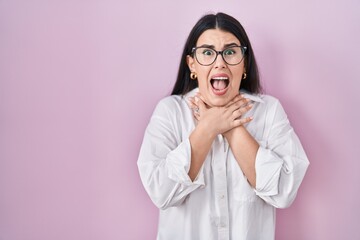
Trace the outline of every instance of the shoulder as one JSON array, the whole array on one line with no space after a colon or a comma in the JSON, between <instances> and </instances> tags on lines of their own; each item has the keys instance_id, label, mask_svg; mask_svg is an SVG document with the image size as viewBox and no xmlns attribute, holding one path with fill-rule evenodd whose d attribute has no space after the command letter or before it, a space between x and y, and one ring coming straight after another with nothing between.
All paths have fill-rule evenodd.
<instances>
[{"instance_id":1,"label":"shoulder","mask_svg":"<svg viewBox=\"0 0 360 240\"><path fill-rule=\"evenodd\" d=\"M176 95L173 95L162 98L159 102L158 101L156 108L163 109L173 109L173 108L178 106L182 104L184 100L185 100L183 96Z\"/></svg>"},{"instance_id":2,"label":"shoulder","mask_svg":"<svg viewBox=\"0 0 360 240\"><path fill-rule=\"evenodd\" d=\"M276 97L269 95L265 94L261 94L260 96L259 94L260 97L267 106L275 106L280 104L279 98L278 100Z\"/></svg>"},{"instance_id":3,"label":"shoulder","mask_svg":"<svg viewBox=\"0 0 360 240\"><path fill-rule=\"evenodd\" d=\"M275 115L279 115L286 116L286 114L282 105L279 99L273 96L263 94L265 95L261 95L262 100L263 98L265 109L266 107L267 111L270 115L274 114Z\"/></svg>"},{"instance_id":4,"label":"shoulder","mask_svg":"<svg viewBox=\"0 0 360 240\"><path fill-rule=\"evenodd\" d=\"M279 99L273 96L269 95L261 95L261 97L264 103L265 111L269 118L276 122L276 121L281 120L285 120L287 119L287 115Z\"/></svg>"}]
</instances>

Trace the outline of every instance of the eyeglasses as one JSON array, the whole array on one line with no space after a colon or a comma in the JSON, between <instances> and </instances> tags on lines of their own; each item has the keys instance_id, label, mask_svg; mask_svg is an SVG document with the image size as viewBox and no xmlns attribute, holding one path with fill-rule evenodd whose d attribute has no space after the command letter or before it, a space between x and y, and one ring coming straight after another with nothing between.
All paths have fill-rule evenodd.
<instances>
[{"instance_id":1,"label":"eyeglasses","mask_svg":"<svg viewBox=\"0 0 360 240\"><path fill-rule=\"evenodd\" d=\"M219 54L220 54L225 62L229 65L236 65L241 63L244 57L247 47L243 46L232 46L225 49L221 51L217 51L213 49L208 47L204 47L200 46L201 47L196 47L192 48L192 52L194 55L196 59L199 64L204 66L208 66L214 63L216 60Z\"/></svg>"}]
</instances>

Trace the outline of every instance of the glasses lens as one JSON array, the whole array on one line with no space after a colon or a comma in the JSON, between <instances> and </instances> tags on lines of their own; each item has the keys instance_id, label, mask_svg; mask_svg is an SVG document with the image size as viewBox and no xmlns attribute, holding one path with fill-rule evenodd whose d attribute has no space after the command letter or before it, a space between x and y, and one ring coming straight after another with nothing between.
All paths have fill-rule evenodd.
<instances>
[{"instance_id":1,"label":"glasses lens","mask_svg":"<svg viewBox=\"0 0 360 240\"><path fill-rule=\"evenodd\" d=\"M222 55L226 63L227 63L230 65L234 65L239 64L242 60L244 56L244 50L242 47L238 46L233 46L235 47L230 47L224 50L223 49Z\"/></svg>"},{"instance_id":2,"label":"glasses lens","mask_svg":"<svg viewBox=\"0 0 360 240\"><path fill-rule=\"evenodd\" d=\"M195 55L198 62L203 65L209 65L213 63L217 55L216 51L210 48L206 48L200 47L201 48L197 48L195 52Z\"/></svg>"}]
</instances>

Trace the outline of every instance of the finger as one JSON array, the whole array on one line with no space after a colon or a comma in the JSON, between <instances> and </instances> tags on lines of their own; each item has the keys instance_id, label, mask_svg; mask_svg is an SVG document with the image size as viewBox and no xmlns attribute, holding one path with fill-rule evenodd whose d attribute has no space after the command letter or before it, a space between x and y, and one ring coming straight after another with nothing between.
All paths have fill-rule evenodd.
<instances>
[{"instance_id":1,"label":"finger","mask_svg":"<svg viewBox=\"0 0 360 240\"><path fill-rule=\"evenodd\" d=\"M188 100L185 102L190 103L188 102L193 102L193 97L189 97L185 100Z\"/></svg>"},{"instance_id":2,"label":"finger","mask_svg":"<svg viewBox=\"0 0 360 240\"><path fill-rule=\"evenodd\" d=\"M200 116L199 112L194 112L193 117L194 115L194 117L198 122L200 120Z\"/></svg>"},{"instance_id":3,"label":"finger","mask_svg":"<svg viewBox=\"0 0 360 240\"><path fill-rule=\"evenodd\" d=\"M199 97L204 103L205 105L206 103L206 101L204 97L199 93L198 92L197 97Z\"/></svg>"},{"instance_id":4,"label":"finger","mask_svg":"<svg viewBox=\"0 0 360 240\"><path fill-rule=\"evenodd\" d=\"M235 127L246 124L253 120L253 119L252 115L251 117L242 118L234 120L233 125L234 123L234 127Z\"/></svg>"},{"instance_id":5,"label":"finger","mask_svg":"<svg viewBox=\"0 0 360 240\"><path fill-rule=\"evenodd\" d=\"M232 110L233 111L234 111L240 108L246 108L246 107L251 105L252 106L253 101L249 100L251 99L244 98L242 99L241 99L234 103L230 106L229 107L228 109Z\"/></svg>"},{"instance_id":6,"label":"finger","mask_svg":"<svg viewBox=\"0 0 360 240\"><path fill-rule=\"evenodd\" d=\"M250 105L246 105L239 108L234 111L233 112L234 117L237 118L243 115L249 111L253 106L253 104L248 104Z\"/></svg>"},{"instance_id":7,"label":"finger","mask_svg":"<svg viewBox=\"0 0 360 240\"><path fill-rule=\"evenodd\" d=\"M244 114L249 111L249 110L253 108L253 104L251 103L249 104L244 106L240 108L242 112L242 114Z\"/></svg>"},{"instance_id":8,"label":"finger","mask_svg":"<svg viewBox=\"0 0 360 240\"><path fill-rule=\"evenodd\" d=\"M195 97L195 103L199 109L201 111L206 110L206 106L204 102L200 97L196 96Z\"/></svg>"},{"instance_id":9,"label":"finger","mask_svg":"<svg viewBox=\"0 0 360 240\"><path fill-rule=\"evenodd\" d=\"M191 97L187 98L187 103L190 109L191 109L194 116L198 121L199 116L200 118L199 112L199 108L195 100L195 97Z\"/></svg>"},{"instance_id":10,"label":"finger","mask_svg":"<svg viewBox=\"0 0 360 240\"><path fill-rule=\"evenodd\" d=\"M236 102L243 98L242 95L236 95L232 100L231 99L229 103L225 105L226 108L230 106Z\"/></svg>"},{"instance_id":11,"label":"finger","mask_svg":"<svg viewBox=\"0 0 360 240\"><path fill-rule=\"evenodd\" d=\"M235 105L236 107L237 108L238 108L249 103L250 101L251 103L251 100L247 98L246 99L243 95L239 95L237 96L226 105L227 108L231 108L230 107Z\"/></svg>"},{"instance_id":12,"label":"finger","mask_svg":"<svg viewBox=\"0 0 360 240\"><path fill-rule=\"evenodd\" d=\"M194 110L198 109L198 107L196 103L195 104L195 99L194 97L190 97L186 100L188 100L187 103L190 109L194 111Z\"/></svg>"},{"instance_id":13,"label":"finger","mask_svg":"<svg viewBox=\"0 0 360 240\"><path fill-rule=\"evenodd\" d=\"M227 107L228 107L237 102L240 101L247 99L243 94L238 94L232 99L231 99L229 103L224 106Z\"/></svg>"}]
</instances>

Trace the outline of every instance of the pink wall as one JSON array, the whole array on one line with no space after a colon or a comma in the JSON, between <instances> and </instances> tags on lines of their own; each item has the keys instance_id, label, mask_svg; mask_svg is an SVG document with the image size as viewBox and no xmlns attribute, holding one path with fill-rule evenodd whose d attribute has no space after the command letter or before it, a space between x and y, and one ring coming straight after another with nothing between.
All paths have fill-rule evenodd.
<instances>
[{"instance_id":1,"label":"pink wall","mask_svg":"<svg viewBox=\"0 0 360 240\"><path fill-rule=\"evenodd\" d=\"M83 1L1 0L0 5L0 240L110 240L127 239L142 240L155 238L158 212L144 191L137 172L136 162L144 130L157 100L168 94L174 82L180 53L188 32L201 15L208 11L225 11L237 17L244 25L253 42L266 92L280 98L307 151L311 164L296 201L288 210L278 210L277 240L360 239L360 188L359 133L360 69L358 65L360 56L360 1L349 0L287 1L237 1L219 2L185 0L175 6L172 1L119 1L101 0Z\"/></svg>"}]
</instances>

